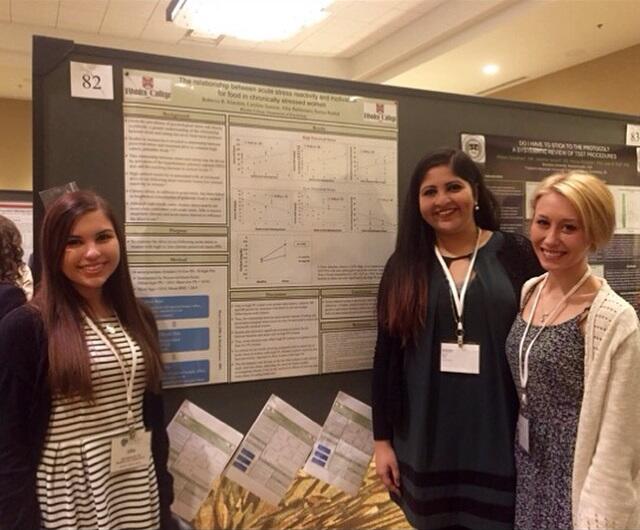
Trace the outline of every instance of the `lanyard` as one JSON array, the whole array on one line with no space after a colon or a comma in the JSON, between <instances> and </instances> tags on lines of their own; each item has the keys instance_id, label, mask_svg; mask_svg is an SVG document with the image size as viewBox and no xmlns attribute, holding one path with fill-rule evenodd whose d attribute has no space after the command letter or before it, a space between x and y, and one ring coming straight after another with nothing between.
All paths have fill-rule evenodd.
<instances>
[{"instance_id":1,"label":"lanyard","mask_svg":"<svg viewBox=\"0 0 640 530\"><path fill-rule=\"evenodd\" d=\"M451 294L453 298L457 324L457 338L458 346L462 348L464 335L463 320L464 300L478 252L481 237L482 229L478 229L478 233L474 250L462 287L459 294L454 280L436 244L435 253L438 260L448 281Z\"/></svg>"},{"instance_id":2,"label":"lanyard","mask_svg":"<svg viewBox=\"0 0 640 530\"><path fill-rule=\"evenodd\" d=\"M535 296L527 324L519 345L519 350L518 365L520 382L522 390L522 402L526 405L526 388L529 374L528 370L529 360L529 356L533 345L543 331L546 327L547 323L551 322L561 308L576 291L584 284L591 274L591 269L587 265L587 270L581 278L571 289L558 303L549 314L538 331L533 337L525 351L524 349L524 342L531 326L542 291L548 279L548 273L546 273L544 278L539 287Z\"/></svg>"},{"instance_id":3,"label":"lanyard","mask_svg":"<svg viewBox=\"0 0 640 530\"><path fill-rule=\"evenodd\" d=\"M110 349L117 361L122 372L126 390L127 414L127 424L133 437L134 429L133 400L133 391L135 380L135 376L139 352L130 336L125 329L117 315L116 317L129 347L132 357L131 373L128 377L126 367L120 351L110 339L105 336L101 328L89 317L83 312L84 320L105 345Z\"/></svg>"}]
</instances>

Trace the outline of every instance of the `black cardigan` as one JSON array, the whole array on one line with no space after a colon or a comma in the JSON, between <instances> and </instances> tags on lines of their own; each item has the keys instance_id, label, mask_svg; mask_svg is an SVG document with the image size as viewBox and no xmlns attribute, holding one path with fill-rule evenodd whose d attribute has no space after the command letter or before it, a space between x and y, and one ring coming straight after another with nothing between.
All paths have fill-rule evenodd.
<instances>
[{"instance_id":1,"label":"black cardigan","mask_svg":"<svg viewBox=\"0 0 640 530\"><path fill-rule=\"evenodd\" d=\"M386 329L379 324L375 350L372 383L372 397L373 431L375 440L391 440L395 428L399 428L402 424L403 417L402 410L402 378L404 349L399 338L391 336ZM504 240L502 248L498 251L497 256L508 276L519 301L521 289L525 281L544 272L540 265L528 239L518 234L503 232Z\"/></svg>"},{"instance_id":2,"label":"black cardigan","mask_svg":"<svg viewBox=\"0 0 640 530\"><path fill-rule=\"evenodd\" d=\"M11 311L26 302L26 297L24 291L19 287L11 283L2 282L0 285L0 320Z\"/></svg>"},{"instance_id":3,"label":"black cardigan","mask_svg":"<svg viewBox=\"0 0 640 530\"><path fill-rule=\"evenodd\" d=\"M48 427L51 408L51 396L47 380L48 366L47 343L44 327L40 314L28 304L15 310L5 317L0 324L0 530L40 530L40 513L36 490L36 473ZM143 415L145 427L152 432L152 451L158 483L161 521L161 529L170 529L175 527L170 510L173 499L173 480L167 469L169 445L165 427L162 395L146 390L143 399Z\"/></svg>"}]
</instances>

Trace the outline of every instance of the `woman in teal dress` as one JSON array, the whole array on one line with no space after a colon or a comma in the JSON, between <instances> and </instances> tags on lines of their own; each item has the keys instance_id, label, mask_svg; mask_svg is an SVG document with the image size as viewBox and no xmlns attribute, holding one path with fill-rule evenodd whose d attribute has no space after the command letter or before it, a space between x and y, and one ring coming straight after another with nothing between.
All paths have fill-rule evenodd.
<instances>
[{"instance_id":1,"label":"woman in teal dress","mask_svg":"<svg viewBox=\"0 0 640 530\"><path fill-rule=\"evenodd\" d=\"M526 237L499 231L497 203L476 165L461 151L446 149L429 154L416 165L405 201L395 251L388 261L380 287L378 305L379 328L374 362L373 403L376 471L412 526L421 529L445 528L508 529L513 528L515 479L513 444L518 402L505 355L504 343L518 308L520 290L525 280L541 271Z\"/></svg>"}]
</instances>

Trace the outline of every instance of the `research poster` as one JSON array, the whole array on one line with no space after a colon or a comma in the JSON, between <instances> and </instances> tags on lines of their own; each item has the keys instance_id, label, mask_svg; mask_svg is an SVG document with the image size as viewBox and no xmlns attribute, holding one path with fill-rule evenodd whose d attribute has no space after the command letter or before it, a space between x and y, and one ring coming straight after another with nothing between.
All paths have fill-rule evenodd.
<instances>
[{"instance_id":1,"label":"research poster","mask_svg":"<svg viewBox=\"0 0 640 530\"><path fill-rule=\"evenodd\" d=\"M192 521L209 494L212 482L219 477L243 438L242 434L187 400L184 400L179 409L167 427L170 445L169 456L167 466L173 477L173 485L174 499L171 507L172 511L187 521Z\"/></svg>"},{"instance_id":2,"label":"research poster","mask_svg":"<svg viewBox=\"0 0 640 530\"><path fill-rule=\"evenodd\" d=\"M304 467L306 472L350 494L355 496L363 482L374 450L372 427L371 407L343 392L339 392Z\"/></svg>"},{"instance_id":3,"label":"research poster","mask_svg":"<svg viewBox=\"0 0 640 530\"><path fill-rule=\"evenodd\" d=\"M539 181L552 173L579 170L587 171L603 179L613 194L616 206L616 230L608 246L591 255L589 260L595 272L605 277L610 285L635 307L636 311L640 311L640 151L635 147L620 145L579 143L570 140L557 141L466 133L461 135L462 149L483 168L488 184L500 202L503 229L528 234L528 222L531 218L530 200Z\"/></svg>"},{"instance_id":4,"label":"research poster","mask_svg":"<svg viewBox=\"0 0 640 530\"><path fill-rule=\"evenodd\" d=\"M299 470L303 467L316 439L321 431L321 427L299 411L275 395L272 394L241 443L225 473L227 477L273 506L277 506L284 497L293 482Z\"/></svg>"},{"instance_id":5,"label":"research poster","mask_svg":"<svg viewBox=\"0 0 640 530\"><path fill-rule=\"evenodd\" d=\"M158 316L168 386L230 382L365 369L371 367L375 336L375 303L377 287L385 262L393 250L397 226L397 102L363 97L145 71L124 70L123 79L126 232L136 289Z\"/></svg>"}]
</instances>

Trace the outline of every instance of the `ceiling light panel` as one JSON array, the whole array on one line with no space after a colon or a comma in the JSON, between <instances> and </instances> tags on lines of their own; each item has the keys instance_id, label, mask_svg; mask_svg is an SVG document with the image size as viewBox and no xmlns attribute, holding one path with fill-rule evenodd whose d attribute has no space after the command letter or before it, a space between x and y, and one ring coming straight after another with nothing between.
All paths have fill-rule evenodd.
<instances>
[{"instance_id":1,"label":"ceiling light panel","mask_svg":"<svg viewBox=\"0 0 640 530\"><path fill-rule=\"evenodd\" d=\"M493 63L488 63L490 64L485 64L482 68L482 72L486 75L494 75L498 73L500 69L498 65Z\"/></svg>"},{"instance_id":2,"label":"ceiling light panel","mask_svg":"<svg viewBox=\"0 0 640 530\"><path fill-rule=\"evenodd\" d=\"M167 18L180 26L191 29L200 34L205 33L215 36L222 34L245 40L261 41L284 40L291 37L303 28L317 23L324 19L328 13L325 9L333 0L235 0L231 2L223 0L173 0L167 9Z\"/></svg>"}]
</instances>

